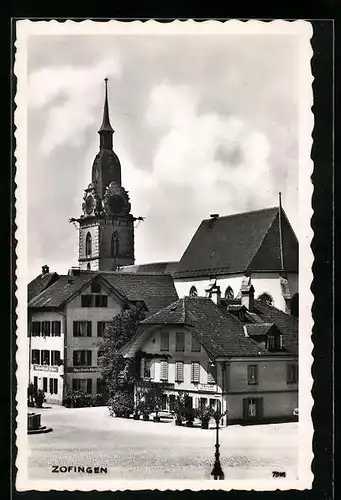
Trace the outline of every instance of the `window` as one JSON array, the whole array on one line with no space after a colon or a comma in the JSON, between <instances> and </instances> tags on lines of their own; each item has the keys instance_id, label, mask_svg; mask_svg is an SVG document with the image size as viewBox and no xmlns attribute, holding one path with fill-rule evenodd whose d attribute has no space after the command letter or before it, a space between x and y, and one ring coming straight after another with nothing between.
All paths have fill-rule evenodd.
<instances>
[{"instance_id":1,"label":"window","mask_svg":"<svg viewBox=\"0 0 341 500\"><path fill-rule=\"evenodd\" d=\"M46 394L48 386L47 378L45 377L43 377L43 390Z\"/></svg>"},{"instance_id":2,"label":"window","mask_svg":"<svg viewBox=\"0 0 341 500\"><path fill-rule=\"evenodd\" d=\"M143 369L143 378L149 379L154 378L154 362L153 360L148 358L144 358Z\"/></svg>"},{"instance_id":3,"label":"window","mask_svg":"<svg viewBox=\"0 0 341 500\"><path fill-rule=\"evenodd\" d=\"M103 394L104 390L104 382L102 378L97 378L97 385L96 383L97 389L97 393L99 394Z\"/></svg>"},{"instance_id":4,"label":"window","mask_svg":"<svg viewBox=\"0 0 341 500\"><path fill-rule=\"evenodd\" d=\"M52 336L60 336L61 334L61 322L59 321L52 321Z\"/></svg>"},{"instance_id":5,"label":"window","mask_svg":"<svg viewBox=\"0 0 341 500\"><path fill-rule=\"evenodd\" d=\"M175 363L175 381L178 382L183 382L184 380L184 363L181 361L179 361Z\"/></svg>"},{"instance_id":6,"label":"window","mask_svg":"<svg viewBox=\"0 0 341 500\"><path fill-rule=\"evenodd\" d=\"M35 349L32 350L32 355L31 360L32 364L40 364L40 351Z\"/></svg>"},{"instance_id":7,"label":"window","mask_svg":"<svg viewBox=\"0 0 341 500\"><path fill-rule=\"evenodd\" d=\"M199 383L200 381L200 363L196 362L192 362L191 369L191 382L194 383Z\"/></svg>"},{"instance_id":8,"label":"window","mask_svg":"<svg viewBox=\"0 0 341 500\"><path fill-rule=\"evenodd\" d=\"M105 295L96 295L94 296L95 302L95 307L107 307L107 296Z\"/></svg>"},{"instance_id":9,"label":"window","mask_svg":"<svg viewBox=\"0 0 341 500\"><path fill-rule=\"evenodd\" d=\"M245 398L243 401L243 417L246 418L259 418L263 416L263 398Z\"/></svg>"},{"instance_id":10,"label":"window","mask_svg":"<svg viewBox=\"0 0 341 500\"><path fill-rule=\"evenodd\" d=\"M74 350L73 353L73 365L76 366L91 366L92 364L92 351L88 350Z\"/></svg>"},{"instance_id":11,"label":"window","mask_svg":"<svg viewBox=\"0 0 341 500\"><path fill-rule=\"evenodd\" d=\"M216 364L209 361L208 363L207 374L207 383L210 384L216 384L217 376L217 366Z\"/></svg>"},{"instance_id":12,"label":"window","mask_svg":"<svg viewBox=\"0 0 341 500\"><path fill-rule=\"evenodd\" d=\"M91 269L91 265L88 261L87 266L87 270L90 271Z\"/></svg>"},{"instance_id":13,"label":"window","mask_svg":"<svg viewBox=\"0 0 341 500\"><path fill-rule=\"evenodd\" d=\"M267 349L270 350L278 350L282 349L283 343L283 338L282 334L278 334L274 335L273 334L269 334L267 337Z\"/></svg>"},{"instance_id":14,"label":"window","mask_svg":"<svg viewBox=\"0 0 341 500\"><path fill-rule=\"evenodd\" d=\"M197 297L198 295L198 294L197 290L195 286L193 286L190 288L189 295L191 297Z\"/></svg>"},{"instance_id":15,"label":"window","mask_svg":"<svg viewBox=\"0 0 341 500\"><path fill-rule=\"evenodd\" d=\"M51 353L51 365L59 365L60 357L60 351L56 350L52 350Z\"/></svg>"},{"instance_id":16,"label":"window","mask_svg":"<svg viewBox=\"0 0 341 500\"><path fill-rule=\"evenodd\" d=\"M72 382L72 390L75 391L79 391L86 392L87 386L87 379L73 379Z\"/></svg>"},{"instance_id":17,"label":"window","mask_svg":"<svg viewBox=\"0 0 341 500\"><path fill-rule=\"evenodd\" d=\"M184 332L176 332L176 351L184 351Z\"/></svg>"},{"instance_id":18,"label":"window","mask_svg":"<svg viewBox=\"0 0 341 500\"><path fill-rule=\"evenodd\" d=\"M169 351L169 332L164 331L160 333L161 337L161 345L160 350L163 351Z\"/></svg>"},{"instance_id":19,"label":"window","mask_svg":"<svg viewBox=\"0 0 341 500\"><path fill-rule=\"evenodd\" d=\"M42 335L45 336L50 336L50 321L43 321L42 324Z\"/></svg>"},{"instance_id":20,"label":"window","mask_svg":"<svg viewBox=\"0 0 341 500\"><path fill-rule=\"evenodd\" d=\"M84 307L91 307L92 305L92 295L82 295L81 298L81 306Z\"/></svg>"},{"instance_id":21,"label":"window","mask_svg":"<svg viewBox=\"0 0 341 500\"><path fill-rule=\"evenodd\" d=\"M268 294L266 293L262 293L258 298L258 300L265 302L267 304L272 306L273 305L273 301L272 297Z\"/></svg>"},{"instance_id":22,"label":"window","mask_svg":"<svg viewBox=\"0 0 341 500\"><path fill-rule=\"evenodd\" d=\"M33 382L35 390L39 389L38 388L38 377L36 376L34 376L34 382Z\"/></svg>"},{"instance_id":23,"label":"window","mask_svg":"<svg viewBox=\"0 0 341 500\"><path fill-rule=\"evenodd\" d=\"M258 366L256 365L248 365L247 370L248 368L248 385L257 385L258 383Z\"/></svg>"},{"instance_id":24,"label":"window","mask_svg":"<svg viewBox=\"0 0 341 500\"><path fill-rule=\"evenodd\" d=\"M41 364L44 365L49 365L50 363L50 351L48 350L42 350L41 353Z\"/></svg>"},{"instance_id":25,"label":"window","mask_svg":"<svg viewBox=\"0 0 341 500\"><path fill-rule=\"evenodd\" d=\"M51 377L49 380L49 390L50 394L53 394L53 380Z\"/></svg>"},{"instance_id":26,"label":"window","mask_svg":"<svg viewBox=\"0 0 341 500\"><path fill-rule=\"evenodd\" d=\"M226 299L230 299L230 300L234 299L234 293L232 288L230 287L232 286L228 286L225 291L225 297Z\"/></svg>"},{"instance_id":27,"label":"window","mask_svg":"<svg viewBox=\"0 0 341 500\"><path fill-rule=\"evenodd\" d=\"M111 254L113 257L118 256L119 256L120 252L120 245L118 233L115 231L112 236L111 247Z\"/></svg>"},{"instance_id":28,"label":"window","mask_svg":"<svg viewBox=\"0 0 341 500\"><path fill-rule=\"evenodd\" d=\"M201 350L201 345L196 338L192 335L191 342L191 351L194 352L200 352Z\"/></svg>"},{"instance_id":29,"label":"window","mask_svg":"<svg viewBox=\"0 0 341 500\"><path fill-rule=\"evenodd\" d=\"M168 361L161 361L160 364L160 381L168 381Z\"/></svg>"},{"instance_id":30,"label":"window","mask_svg":"<svg viewBox=\"0 0 341 500\"><path fill-rule=\"evenodd\" d=\"M73 336L76 337L91 337L92 335L92 326L91 321L74 321L73 324Z\"/></svg>"},{"instance_id":31,"label":"window","mask_svg":"<svg viewBox=\"0 0 341 500\"><path fill-rule=\"evenodd\" d=\"M32 324L32 336L40 336L41 328L41 323L38 321L33 321Z\"/></svg>"},{"instance_id":32,"label":"window","mask_svg":"<svg viewBox=\"0 0 341 500\"><path fill-rule=\"evenodd\" d=\"M296 364L288 364L287 367L287 383L290 384L297 384L298 382L298 365Z\"/></svg>"},{"instance_id":33,"label":"window","mask_svg":"<svg viewBox=\"0 0 341 500\"><path fill-rule=\"evenodd\" d=\"M200 400L199 407L202 409L206 408L207 404L207 398L202 398L201 396Z\"/></svg>"},{"instance_id":34,"label":"window","mask_svg":"<svg viewBox=\"0 0 341 500\"><path fill-rule=\"evenodd\" d=\"M87 257L91 256L92 252L92 238L90 233L88 232L86 236L85 251Z\"/></svg>"},{"instance_id":35,"label":"window","mask_svg":"<svg viewBox=\"0 0 341 500\"><path fill-rule=\"evenodd\" d=\"M86 390L87 394L92 394L92 379L88 378L87 381L86 386Z\"/></svg>"},{"instance_id":36,"label":"window","mask_svg":"<svg viewBox=\"0 0 341 500\"><path fill-rule=\"evenodd\" d=\"M106 327L109 323L110 322L102 321L98 321L97 324L97 335L98 337L102 337L104 333Z\"/></svg>"},{"instance_id":37,"label":"window","mask_svg":"<svg viewBox=\"0 0 341 500\"><path fill-rule=\"evenodd\" d=\"M51 380L53 380L53 389L51 393L54 394L58 394L58 379L55 378Z\"/></svg>"}]
</instances>

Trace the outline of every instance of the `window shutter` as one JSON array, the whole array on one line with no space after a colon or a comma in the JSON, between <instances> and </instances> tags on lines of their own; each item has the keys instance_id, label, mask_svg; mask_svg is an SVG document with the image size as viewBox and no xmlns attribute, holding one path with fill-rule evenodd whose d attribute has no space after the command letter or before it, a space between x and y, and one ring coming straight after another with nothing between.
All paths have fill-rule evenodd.
<instances>
[{"instance_id":1,"label":"window shutter","mask_svg":"<svg viewBox=\"0 0 341 500\"><path fill-rule=\"evenodd\" d=\"M50 394L53 394L53 380L51 377L49 380L49 390Z\"/></svg>"},{"instance_id":2,"label":"window shutter","mask_svg":"<svg viewBox=\"0 0 341 500\"><path fill-rule=\"evenodd\" d=\"M92 323L91 321L87 321L87 336L90 337L92 336Z\"/></svg>"},{"instance_id":3,"label":"window shutter","mask_svg":"<svg viewBox=\"0 0 341 500\"><path fill-rule=\"evenodd\" d=\"M197 362L192 362L192 382L194 383L198 383L200 379L200 364Z\"/></svg>"},{"instance_id":4,"label":"window shutter","mask_svg":"<svg viewBox=\"0 0 341 500\"><path fill-rule=\"evenodd\" d=\"M176 362L176 381L179 382L183 382L184 378L184 371L183 362Z\"/></svg>"},{"instance_id":5,"label":"window shutter","mask_svg":"<svg viewBox=\"0 0 341 500\"><path fill-rule=\"evenodd\" d=\"M92 379L87 379L87 394L92 394Z\"/></svg>"},{"instance_id":6,"label":"window shutter","mask_svg":"<svg viewBox=\"0 0 341 500\"><path fill-rule=\"evenodd\" d=\"M257 398L257 417L261 418L262 416L263 418L263 398Z\"/></svg>"},{"instance_id":7,"label":"window shutter","mask_svg":"<svg viewBox=\"0 0 341 500\"><path fill-rule=\"evenodd\" d=\"M156 361L152 360L150 362L150 378L153 379L155 378L155 362Z\"/></svg>"},{"instance_id":8,"label":"window shutter","mask_svg":"<svg viewBox=\"0 0 341 500\"><path fill-rule=\"evenodd\" d=\"M161 361L160 364L160 380L164 381L168 381L168 362L166 361Z\"/></svg>"},{"instance_id":9,"label":"window shutter","mask_svg":"<svg viewBox=\"0 0 341 500\"><path fill-rule=\"evenodd\" d=\"M90 351L87 351L87 366L91 366L92 364L92 351L88 350Z\"/></svg>"},{"instance_id":10,"label":"window shutter","mask_svg":"<svg viewBox=\"0 0 341 500\"><path fill-rule=\"evenodd\" d=\"M243 399L243 418L247 418L248 416L249 399L248 398L244 398L246 399Z\"/></svg>"},{"instance_id":11,"label":"window shutter","mask_svg":"<svg viewBox=\"0 0 341 500\"><path fill-rule=\"evenodd\" d=\"M58 394L58 379L54 378L56 379L53 379L54 393L57 394Z\"/></svg>"},{"instance_id":12,"label":"window shutter","mask_svg":"<svg viewBox=\"0 0 341 500\"><path fill-rule=\"evenodd\" d=\"M217 370L216 365L212 366L211 367L211 362L208 362L207 375L208 375L207 379L208 384L216 384Z\"/></svg>"}]
</instances>

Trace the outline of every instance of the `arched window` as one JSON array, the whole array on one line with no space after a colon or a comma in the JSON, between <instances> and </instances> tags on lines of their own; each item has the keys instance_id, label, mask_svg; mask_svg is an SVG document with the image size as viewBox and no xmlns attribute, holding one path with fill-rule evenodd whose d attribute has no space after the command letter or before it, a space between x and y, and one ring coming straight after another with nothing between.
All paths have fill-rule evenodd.
<instances>
[{"instance_id":1,"label":"arched window","mask_svg":"<svg viewBox=\"0 0 341 500\"><path fill-rule=\"evenodd\" d=\"M111 255L114 257L119 255L120 253L120 249L119 247L120 245L118 233L115 231L112 236L111 247Z\"/></svg>"},{"instance_id":2,"label":"arched window","mask_svg":"<svg viewBox=\"0 0 341 500\"><path fill-rule=\"evenodd\" d=\"M91 268L91 264L89 263L87 263L87 270L89 270L90 272Z\"/></svg>"},{"instance_id":3,"label":"arched window","mask_svg":"<svg viewBox=\"0 0 341 500\"><path fill-rule=\"evenodd\" d=\"M197 290L195 286L193 286L190 288L189 295L191 297L197 297L198 295L198 294Z\"/></svg>"},{"instance_id":4,"label":"arched window","mask_svg":"<svg viewBox=\"0 0 341 500\"><path fill-rule=\"evenodd\" d=\"M86 256L91 256L92 250L92 241L91 234L88 232L86 236L85 250Z\"/></svg>"},{"instance_id":5,"label":"arched window","mask_svg":"<svg viewBox=\"0 0 341 500\"><path fill-rule=\"evenodd\" d=\"M273 304L273 300L271 296L267 293L262 293L258 298L258 300L265 302L267 304L272 306Z\"/></svg>"},{"instance_id":6,"label":"arched window","mask_svg":"<svg viewBox=\"0 0 341 500\"><path fill-rule=\"evenodd\" d=\"M291 315L295 316L297 319L299 316L299 294L297 293L293 295L292 299L291 297L290 311Z\"/></svg>"},{"instance_id":7,"label":"arched window","mask_svg":"<svg viewBox=\"0 0 341 500\"><path fill-rule=\"evenodd\" d=\"M229 285L226 289L225 294L225 298L228 299L234 299L234 294L233 290Z\"/></svg>"}]
</instances>

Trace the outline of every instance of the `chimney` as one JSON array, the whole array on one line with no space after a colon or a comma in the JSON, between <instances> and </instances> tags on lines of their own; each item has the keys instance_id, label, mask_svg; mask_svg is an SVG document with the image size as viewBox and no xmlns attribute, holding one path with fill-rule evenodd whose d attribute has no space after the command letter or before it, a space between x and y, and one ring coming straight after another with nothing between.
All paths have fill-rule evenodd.
<instances>
[{"instance_id":1,"label":"chimney","mask_svg":"<svg viewBox=\"0 0 341 500\"><path fill-rule=\"evenodd\" d=\"M43 265L42 268L42 274L44 275L49 273L49 266L45 265Z\"/></svg>"},{"instance_id":2,"label":"chimney","mask_svg":"<svg viewBox=\"0 0 341 500\"><path fill-rule=\"evenodd\" d=\"M220 286L216 285L216 283L206 290L206 297L210 298L216 305L220 305L221 299L221 291Z\"/></svg>"},{"instance_id":3,"label":"chimney","mask_svg":"<svg viewBox=\"0 0 341 500\"><path fill-rule=\"evenodd\" d=\"M245 306L251 312L254 308L254 289L253 285L250 285L241 290L241 304Z\"/></svg>"}]
</instances>

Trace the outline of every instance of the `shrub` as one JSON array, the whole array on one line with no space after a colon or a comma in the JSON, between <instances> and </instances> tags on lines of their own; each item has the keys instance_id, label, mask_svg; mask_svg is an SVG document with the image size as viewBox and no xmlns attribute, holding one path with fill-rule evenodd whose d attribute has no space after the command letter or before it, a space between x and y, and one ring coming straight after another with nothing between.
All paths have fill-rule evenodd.
<instances>
[{"instance_id":1,"label":"shrub","mask_svg":"<svg viewBox=\"0 0 341 500\"><path fill-rule=\"evenodd\" d=\"M35 401L36 389L33 383L30 383L27 390L27 401L28 407L34 407L35 405Z\"/></svg>"},{"instance_id":2,"label":"shrub","mask_svg":"<svg viewBox=\"0 0 341 500\"><path fill-rule=\"evenodd\" d=\"M109 412L111 416L129 418L130 414L134 412L134 403L133 394L129 391L119 390L110 398L108 402Z\"/></svg>"},{"instance_id":3,"label":"shrub","mask_svg":"<svg viewBox=\"0 0 341 500\"><path fill-rule=\"evenodd\" d=\"M80 391L69 391L66 395L63 400L63 405L69 408L73 408L88 407L93 406L93 396L84 392Z\"/></svg>"},{"instance_id":4,"label":"shrub","mask_svg":"<svg viewBox=\"0 0 341 500\"><path fill-rule=\"evenodd\" d=\"M42 408L43 404L46 400L44 391L41 389L37 389L34 394L35 404L37 408Z\"/></svg>"}]
</instances>

